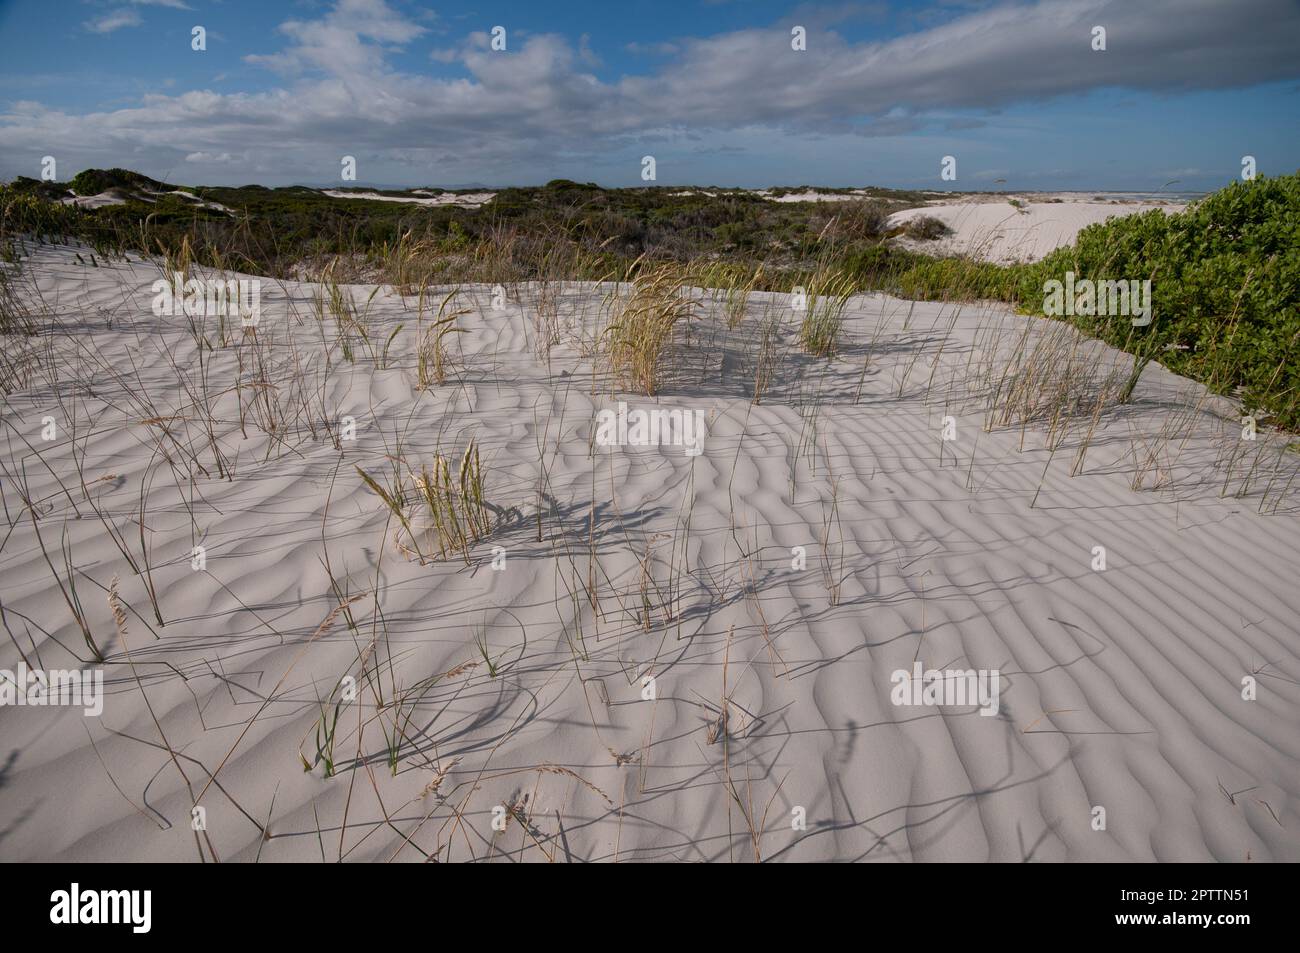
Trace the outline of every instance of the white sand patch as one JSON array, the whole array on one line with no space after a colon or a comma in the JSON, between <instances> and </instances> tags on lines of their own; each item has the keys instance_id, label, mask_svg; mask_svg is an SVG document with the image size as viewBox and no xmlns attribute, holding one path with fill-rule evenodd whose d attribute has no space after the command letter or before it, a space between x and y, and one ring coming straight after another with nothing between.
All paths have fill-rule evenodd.
<instances>
[{"instance_id":1,"label":"white sand patch","mask_svg":"<svg viewBox=\"0 0 1300 953\"><path fill-rule=\"evenodd\" d=\"M147 203L155 203L159 197L167 195L177 196L198 207L230 213L230 209L218 203L204 200L190 192L181 190L130 192L120 188L114 188L92 196L73 196L60 199L60 203L75 205L85 208L99 208L109 206L126 204L128 198Z\"/></svg>"},{"instance_id":2,"label":"white sand patch","mask_svg":"<svg viewBox=\"0 0 1300 953\"><path fill-rule=\"evenodd\" d=\"M448 205L468 207L478 207L492 200L496 193L492 192L468 193L447 193L429 196L391 196L370 192L350 192L338 190L323 190L323 194L331 197L349 199L358 199L416 204L430 206L441 206Z\"/></svg>"},{"instance_id":3,"label":"white sand patch","mask_svg":"<svg viewBox=\"0 0 1300 953\"><path fill-rule=\"evenodd\" d=\"M606 390L572 335L599 327L610 286L564 285L557 301L562 340L545 362L531 352L533 300L493 310L489 285L462 288L454 380L420 389L416 369L417 301L371 285L344 288L378 347L401 325L383 370L355 332L350 362L336 344L334 319L316 320L317 285L265 282L256 339L206 319L202 362L191 319L151 316L152 262L79 264L74 247L39 246L27 261L42 302L71 333L43 336L33 359L56 355L57 395L38 373L6 396L0 579L0 667L79 668L90 650L61 593L71 567L88 632L105 654L103 715L87 719L80 708L0 706L0 850L5 860L198 860L191 824L196 797L221 860L336 860L752 860L753 845L727 785L770 810L760 856L777 860L1300 861L1300 520L1295 492L1278 498L1297 461L1265 454L1247 495L1224 497L1215 460L1242 449L1232 402L1214 399L1175 423L1204 390L1151 364L1129 403L1102 415L1080 474L1070 475L1087 423L1076 418L1054 454L1045 447L1047 421L983 430L998 355L1064 327L995 308L906 302L875 294L850 301L841 356L828 364L799 356L785 296L755 294L735 330L702 316L657 400ZM497 526L462 559L413 561L395 546L395 521L355 469L386 482L398 455L418 470L440 451L457 459L472 437L480 446ZM701 412L709 428L699 457L669 445L589 450L597 411L627 404ZM892 676L919 661L928 669L1000 673L997 716L968 705L894 705ZM761 404L751 404L758 325L783 315L780 364ZM1079 351L1087 368L1128 367L1128 358L1100 345ZM341 711L332 741L319 744L323 705ZM1132 490L1136 462L1155 450L1147 490ZM1255 675L1258 700L1242 700L1242 678ZM349 417L357 439L334 444ZM939 439L948 414L956 439Z\"/></svg>"},{"instance_id":4,"label":"white sand patch","mask_svg":"<svg viewBox=\"0 0 1300 953\"><path fill-rule=\"evenodd\" d=\"M92 209L110 206L126 204L127 200L120 190L110 190L90 196L78 196L66 197L59 200L61 204L70 205L75 205L79 207Z\"/></svg>"},{"instance_id":5,"label":"white sand patch","mask_svg":"<svg viewBox=\"0 0 1300 953\"><path fill-rule=\"evenodd\" d=\"M853 189L840 192L825 193L809 190L801 192L773 195L770 190L760 190L753 193L774 202L783 203L812 202L836 202L855 201L869 194L868 190L860 189Z\"/></svg>"},{"instance_id":6,"label":"white sand patch","mask_svg":"<svg viewBox=\"0 0 1300 953\"><path fill-rule=\"evenodd\" d=\"M149 193L153 195L172 195L180 197L199 207L230 213L230 209L216 202L204 200L192 193L181 190L171 190L167 192Z\"/></svg>"},{"instance_id":7,"label":"white sand patch","mask_svg":"<svg viewBox=\"0 0 1300 953\"><path fill-rule=\"evenodd\" d=\"M1158 208L1169 214L1182 211L1183 205L1133 202L1118 204L1088 201L1041 202L1021 198L1022 208L1013 207L1006 199L982 198L954 203L939 203L895 213L890 220L891 225L901 225L919 216L936 217L953 230L953 235L934 241L899 240L905 247L934 254L971 256L985 261L1007 263L1040 260L1056 248L1073 243L1079 231L1089 225L1115 217L1136 214Z\"/></svg>"}]
</instances>

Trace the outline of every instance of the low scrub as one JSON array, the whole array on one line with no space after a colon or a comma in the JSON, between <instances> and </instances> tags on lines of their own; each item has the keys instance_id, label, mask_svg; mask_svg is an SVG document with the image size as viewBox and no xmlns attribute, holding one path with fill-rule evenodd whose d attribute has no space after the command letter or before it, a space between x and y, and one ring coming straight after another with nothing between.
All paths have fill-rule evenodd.
<instances>
[{"instance_id":1,"label":"low scrub","mask_svg":"<svg viewBox=\"0 0 1300 953\"><path fill-rule=\"evenodd\" d=\"M898 275L897 293L906 298L921 300L995 300L1013 302L1019 301L1023 277L1016 268L962 258L921 258Z\"/></svg>"},{"instance_id":2,"label":"low scrub","mask_svg":"<svg viewBox=\"0 0 1300 953\"><path fill-rule=\"evenodd\" d=\"M904 228L904 234L911 239L921 241L931 241L940 239L952 234L952 229L937 217L922 215L909 220Z\"/></svg>"}]
</instances>

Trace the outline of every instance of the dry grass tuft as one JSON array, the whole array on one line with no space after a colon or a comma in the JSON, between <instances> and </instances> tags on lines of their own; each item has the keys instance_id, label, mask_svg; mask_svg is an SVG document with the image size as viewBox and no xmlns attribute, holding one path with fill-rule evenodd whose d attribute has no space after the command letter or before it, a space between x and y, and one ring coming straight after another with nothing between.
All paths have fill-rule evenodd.
<instances>
[{"instance_id":1,"label":"dry grass tuft","mask_svg":"<svg viewBox=\"0 0 1300 953\"><path fill-rule=\"evenodd\" d=\"M852 277L842 272L822 270L811 281L808 288L807 312L799 331L800 344L807 353L817 357L832 357L838 350L845 309L849 298L854 293L855 287Z\"/></svg>"},{"instance_id":2,"label":"dry grass tuft","mask_svg":"<svg viewBox=\"0 0 1300 953\"><path fill-rule=\"evenodd\" d=\"M421 291L419 308L421 328L417 356L417 371L418 385L422 390L434 384L445 385L452 361L447 344L451 335L465 332L455 324L458 318L471 313L470 309L449 310L449 306L458 292L454 289L443 298L434 321L426 331L421 327L424 307L424 290Z\"/></svg>"},{"instance_id":3,"label":"dry grass tuft","mask_svg":"<svg viewBox=\"0 0 1300 953\"><path fill-rule=\"evenodd\" d=\"M689 269L676 263L663 263L654 265L642 265L632 283L631 295L620 302L618 317L606 330L610 370L621 387L651 396L657 394L664 382L668 347L679 324L688 324L695 316L697 304L687 291L692 275Z\"/></svg>"},{"instance_id":4,"label":"dry grass tuft","mask_svg":"<svg viewBox=\"0 0 1300 953\"><path fill-rule=\"evenodd\" d=\"M468 565L470 546L489 535L493 527L493 512L485 497L485 471L476 441L471 439L455 470L447 457L437 453L431 465L410 477L409 482L402 477L400 462L394 469L393 484L386 488L358 466L356 470L369 489L377 495L398 520L415 547L415 556L422 560L427 556L421 544L429 536L439 559L459 551ZM411 500L423 505L419 514L422 523L427 524L427 533L417 529L407 508Z\"/></svg>"}]
</instances>

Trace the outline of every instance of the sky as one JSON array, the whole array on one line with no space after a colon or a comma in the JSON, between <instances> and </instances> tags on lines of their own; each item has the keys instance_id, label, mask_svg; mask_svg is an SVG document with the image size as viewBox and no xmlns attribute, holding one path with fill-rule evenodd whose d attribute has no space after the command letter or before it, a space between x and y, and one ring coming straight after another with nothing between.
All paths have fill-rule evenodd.
<instances>
[{"instance_id":1,"label":"sky","mask_svg":"<svg viewBox=\"0 0 1300 953\"><path fill-rule=\"evenodd\" d=\"M1300 168L1300 0L908 0L796 4L759 0L635 0L432 3L397 0L0 0L0 178L41 175L43 157L54 156L57 179L66 181L85 167L127 167L176 184L352 185L397 187L540 184L557 177L614 186L653 184L741 186L802 185L1027 190L1209 191L1240 177L1243 156L1253 156L1260 175L1288 174ZM340 179L344 155L356 158L356 182ZM955 158L955 181L941 178L944 156ZM654 183L642 179L646 155L654 157ZM196 26L203 29L206 49L193 49ZM504 49L493 49L494 28L503 30ZM1095 49L1098 26L1105 30L1105 50Z\"/></svg>"}]
</instances>

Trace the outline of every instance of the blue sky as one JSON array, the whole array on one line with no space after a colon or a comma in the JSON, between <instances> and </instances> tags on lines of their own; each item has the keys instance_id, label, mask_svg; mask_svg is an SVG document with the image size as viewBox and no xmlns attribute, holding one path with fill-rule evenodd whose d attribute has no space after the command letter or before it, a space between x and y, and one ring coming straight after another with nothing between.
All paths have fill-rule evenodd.
<instances>
[{"instance_id":1,"label":"blue sky","mask_svg":"<svg viewBox=\"0 0 1300 953\"><path fill-rule=\"evenodd\" d=\"M1254 155L1264 175L1300 168L1300 4L1293 0L950 0L805 4L735 0L433 4L396 0L225 0L0 0L0 176L38 175L42 156L55 156L61 180L88 166L124 166L185 184L338 183L341 156L357 157L357 185L535 184L558 176L613 185L641 184L641 156L656 158L657 185L885 185L894 187L1136 190L1217 188L1239 174L1242 155ZM487 34L498 24L506 29L506 51L492 51ZM957 157L957 181L939 179L944 155ZM1092 27L1106 27L1106 51L1092 50ZM207 50L190 49L195 24L207 32ZM806 29L807 50L790 49L794 26Z\"/></svg>"}]
</instances>

